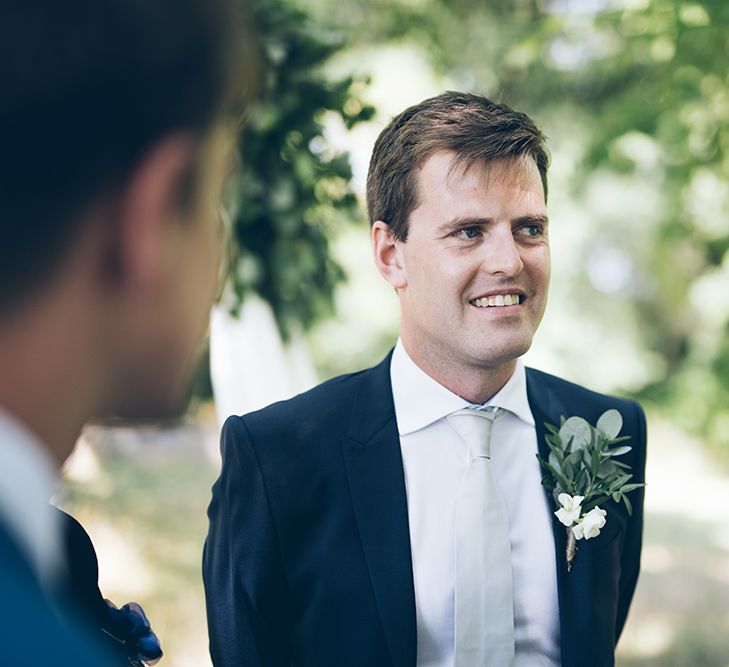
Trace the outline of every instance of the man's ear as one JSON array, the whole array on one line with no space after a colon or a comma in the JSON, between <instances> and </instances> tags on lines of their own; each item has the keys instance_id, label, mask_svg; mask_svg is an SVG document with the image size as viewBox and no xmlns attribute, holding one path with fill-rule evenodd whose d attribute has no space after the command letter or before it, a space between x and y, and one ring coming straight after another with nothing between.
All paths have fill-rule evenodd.
<instances>
[{"instance_id":1,"label":"man's ear","mask_svg":"<svg viewBox=\"0 0 729 667\"><path fill-rule=\"evenodd\" d=\"M192 186L189 176L197 158L197 143L191 135L179 133L163 139L153 146L136 165L116 199L114 246L110 250L117 279L128 285L145 284L153 282L168 268L170 244L181 214L181 188L186 185Z\"/></svg>"},{"instance_id":2,"label":"man's ear","mask_svg":"<svg viewBox=\"0 0 729 667\"><path fill-rule=\"evenodd\" d=\"M384 221L376 221L372 227L372 246L375 263L380 274L394 289L398 290L407 286L407 280L402 253L402 243L396 240L389 226Z\"/></svg>"}]
</instances>

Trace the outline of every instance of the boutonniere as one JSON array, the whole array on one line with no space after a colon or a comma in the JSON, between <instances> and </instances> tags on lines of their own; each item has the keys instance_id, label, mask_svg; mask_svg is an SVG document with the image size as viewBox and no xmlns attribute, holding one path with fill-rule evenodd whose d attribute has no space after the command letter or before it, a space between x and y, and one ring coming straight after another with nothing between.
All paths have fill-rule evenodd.
<instances>
[{"instance_id":1,"label":"boutonniere","mask_svg":"<svg viewBox=\"0 0 729 667\"><path fill-rule=\"evenodd\" d=\"M608 520L607 512L599 506L610 498L617 503L623 502L628 513L632 515L632 505L627 494L645 485L641 483L629 483L633 476L628 465L616 459L632 450L630 446L621 444L629 440L629 436L618 437L624 423L619 412L613 409L603 413L594 427L581 417L562 418L560 428L545 423L548 433L545 438L550 452L547 461L538 455L539 461L545 473L541 484L552 494L557 509L554 513L567 530L566 563L569 572L576 552L578 540L596 538Z\"/></svg>"}]
</instances>

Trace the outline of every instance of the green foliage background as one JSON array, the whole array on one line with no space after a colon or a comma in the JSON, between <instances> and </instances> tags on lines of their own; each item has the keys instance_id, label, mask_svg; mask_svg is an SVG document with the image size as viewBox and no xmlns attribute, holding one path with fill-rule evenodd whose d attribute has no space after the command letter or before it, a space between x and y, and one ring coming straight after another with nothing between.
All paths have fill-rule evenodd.
<instances>
[{"instance_id":1,"label":"green foliage background","mask_svg":"<svg viewBox=\"0 0 729 667\"><path fill-rule=\"evenodd\" d=\"M367 83L350 77L334 80L324 75L321 67L344 46L341 34L315 26L304 12L282 3L262 1L257 4L256 21L261 38L265 75L262 98L253 110L239 145L243 169L234 185L232 213L236 240L241 251L232 283L236 297L234 311L249 291L253 290L271 304L282 333L286 336L293 322L308 327L319 318L331 313L334 288L346 276L330 252L330 240L339 226L361 218L357 200L350 185L352 175L348 154L331 152L324 136L322 116L327 113L337 115L349 129L372 116L375 109L359 100L358 91Z\"/></svg>"},{"instance_id":2,"label":"green foliage background","mask_svg":"<svg viewBox=\"0 0 729 667\"><path fill-rule=\"evenodd\" d=\"M613 201L594 214L595 244L584 246L574 261L587 266L597 245L619 255L629 265L630 281L601 292L586 278L571 287L584 318L597 321L607 337L629 331L632 343L651 354L652 363L641 384L626 387L638 397L660 406L685 426L704 435L719 449L729 444L729 198L729 4L721 0L589 0L403 0L363 3L356 0L291 0L289 4L262 2L260 23L269 63L266 98L242 147L248 169L238 185L237 238L247 250L237 275L236 292L241 298L252 288L272 303L285 332L288 321L311 325L331 309L333 289L344 274L330 254L330 239L343 222L361 216L350 185L351 170L346 156L329 154L322 139L321 113L337 113L349 127L372 116L374 110L362 101L367 91L356 80L327 81L321 66L342 50L373 49L390 44L413 44L454 87L479 91L526 110L547 130L554 151L569 144L579 146L567 196L584 203L599 183L613 183ZM641 209L630 202L636 184L651 194Z\"/></svg>"}]
</instances>

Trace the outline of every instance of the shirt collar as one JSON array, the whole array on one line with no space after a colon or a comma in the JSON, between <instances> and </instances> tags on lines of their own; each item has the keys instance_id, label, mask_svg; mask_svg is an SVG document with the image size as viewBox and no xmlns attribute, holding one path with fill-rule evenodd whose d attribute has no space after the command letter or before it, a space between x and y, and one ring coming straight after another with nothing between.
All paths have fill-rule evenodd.
<instances>
[{"instance_id":1,"label":"shirt collar","mask_svg":"<svg viewBox=\"0 0 729 667\"><path fill-rule=\"evenodd\" d=\"M512 413L522 421L528 425L534 427L535 421L528 400L526 378L526 369L521 359L517 359L515 370L511 377L498 393L483 406L485 407L490 406L499 407Z\"/></svg>"},{"instance_id":2,"label":"shirt collar","mask_svg":"<svg viewBox=\"0 0 729 667\"><path fill-rule=\"evenodd\" d=\"M415 364L406 351L399 338L391 359L391 380L395 410L399 433L401 436L420 430L460 409L474 405L452 392L432 378ZM481 407L499 407L511 412L530 426L534 426L535 422L527 398L525 369L521 360L517 360L516 368L510 379L495 396Z\"/></svg>"},{"instance_id":3,"label":"shirt collar","mask_svg":"<svg viewBox=\"0 0 729 667\"><path fill-rule=\"evenodd\" d=\"M20 547L24 552L43 583L50 585L57 574L60 540L59 529L56 518L49 505L50 496L54 493L58 478L56 469L51 458L37 437L24 425L0 406L0 470L4 471L0 478L0 515Z\"/></svg>"}]
</instances>

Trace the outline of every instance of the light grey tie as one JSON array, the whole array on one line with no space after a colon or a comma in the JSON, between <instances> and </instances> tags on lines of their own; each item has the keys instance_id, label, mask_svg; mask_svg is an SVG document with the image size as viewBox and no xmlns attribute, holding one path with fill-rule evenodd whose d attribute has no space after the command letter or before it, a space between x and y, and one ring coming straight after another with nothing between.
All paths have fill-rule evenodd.
<instances>
[{"instance_id":1,"label":"light grey tie","mask_svg":"<svg viewBox=\"0 0 729 667\"><path fill-rule=\"evenodd\" d=\"M447 420L469 446L470 462L460 486L456 509L455 582L455 667L503 667L512 665L515 651L514 642L513 588L508 514L504 500L496 485L491 463L491 431L493 423L501 411L489 411L466 408L448 416Z\"/></svg>"}]
</instances>

